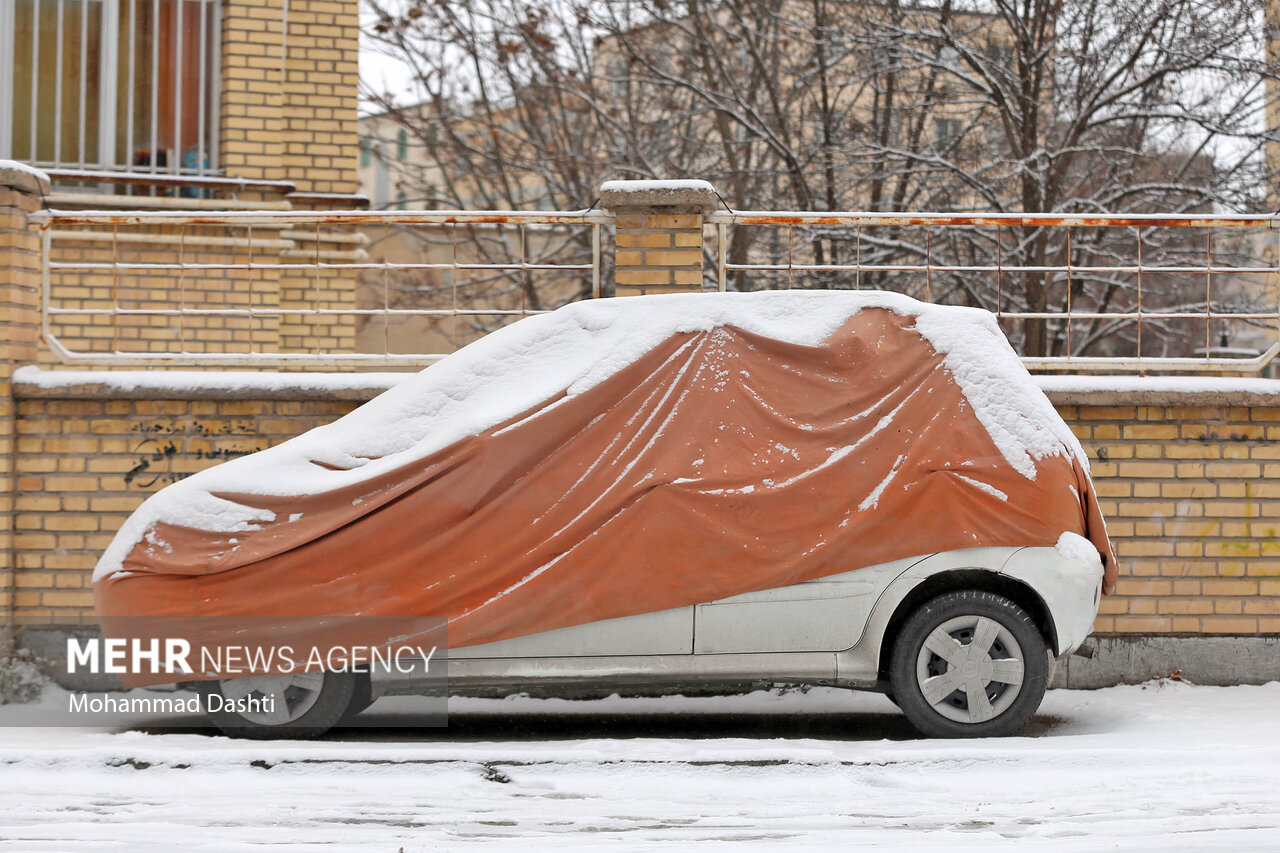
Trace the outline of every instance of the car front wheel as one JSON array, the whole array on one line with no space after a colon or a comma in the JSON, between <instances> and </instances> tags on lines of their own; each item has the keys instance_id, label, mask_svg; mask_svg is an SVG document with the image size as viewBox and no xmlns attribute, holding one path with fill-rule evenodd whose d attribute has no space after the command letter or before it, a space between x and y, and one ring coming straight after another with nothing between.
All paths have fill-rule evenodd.
<instances>
[{"instance_id":1,"label":"car front wheel","mask_svg":"<svg viewBox=\"0 0 1280 853\"><path fill-rule=\"evenodd\" d=\"M349 710L357 685L356 673L322 672L298 672L287 674L270 674L210 682L204 689L205 710L213 724L226 735L257 739L305 739L319 736L337 724Z\"/></svg>"},{"instance_id":2,"label":"car front wheel","mask_svg":"<svg viewBox=\"0 0 1280 853\"><path fill-rule=\"evenodd\" d=\"M991 593L968 590L943 594L925 603L908 618L897 638L891 658L890 677L894 697L911 724L924 734L933 737L979 737L1012 735L1022 729L1036 711L1044 695L1048 674L1047 648L1037 626L1023 609L1007 598Z\"/></svg>"}]
</instances>

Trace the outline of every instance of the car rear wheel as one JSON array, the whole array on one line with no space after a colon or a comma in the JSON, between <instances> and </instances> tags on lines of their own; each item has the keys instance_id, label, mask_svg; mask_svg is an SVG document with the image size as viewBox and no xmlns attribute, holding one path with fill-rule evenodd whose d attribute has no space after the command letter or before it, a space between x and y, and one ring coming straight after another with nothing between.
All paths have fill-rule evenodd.
<instances>
[{"instance_id":1,"label":"car rear wheel","mask_svg":"<svg viewBox=\"0 0 1280 853\"><path fill-rule=\"evenodd\" d=\"M1029 615L1013 601L992 593L967 590L940 595L924 604L908 618L897 638L891 658L890 677L893 694L908 720L923 734L934 737L978 737L1011 735L1022 729L1036 711L1044 695L1048 673L1047 649L1043 638Z\"/></svg>"},{"instance_id":2,"label":"car rear wheel","mask_svg":"<svg viewBox=\"0 0 1280 853\"><path fill-rule=\"evenodd\" d=\"M332 672L298 672L287 674L270 674L211 682L205 690L205 709L210 719L217 728L229 736L256 739L305 739L319 736L337 724L350 708L356 688L357 674Z\"/></svg>"},{"instance_id":3,"label":"car rear wheel","mask_svg":"<svg viewBox=\"0 0 1280 853\"><path fill-rule=\"evenodd\" d=\"M367 672L357 672L353 687L353 695L347 707L340 720L343 724L348 723L372 705L374 701L371 682Z\"/></svg>"}]
</instances>

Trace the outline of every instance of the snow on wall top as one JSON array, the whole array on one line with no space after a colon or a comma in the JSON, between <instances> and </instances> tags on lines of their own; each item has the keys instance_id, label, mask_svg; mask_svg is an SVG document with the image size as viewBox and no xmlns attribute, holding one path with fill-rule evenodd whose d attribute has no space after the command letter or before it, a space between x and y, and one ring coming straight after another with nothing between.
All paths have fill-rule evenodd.
<instances>
[{"instance_id":1,"label":"snow on wall top","mask_svg":"<svg viewBox=\"0 0 1280 853\"><path fill-rule=\"evenodd\" d=\"M29 191L33 189L47 193L51 184L48 174L41 170L22 162L6 159L0 159L0 185L10 185L22 190ZM20 184L16 183L15 179L20 176L25 180Z\"/></svg>"},{"instance_id":2,"label":"snow on wall top","mask_svg":"<svg viewBox=\"0 0 1280 853\"><path fill-rule=\"evenodd\" d=\"M125 393L142 390L178 394L201 392L241 393L295 391L384 391L414 377L417 372L361 373L304 373L155 370L116 370L104 371L46 370L31 364L16 369L12 378L14 386L51 390L89 386ZM1280 397L1280 380L1250 377L1096 375L1032 375L1033 382L1047 394L1061 393L1070 394L1103 392L1224 394L1247 393Z\"/></svg>"},{"instance_id":3,"label":"snow on wall top","mask_svg":"<svg viewBox=\"0 0 1280 853\"><path fill-rule=\"evenodd\" d=\"M274 519L273 513L215 497L213 493L292 495L327 491L377 476L497 425L561 393L575 395L595 386L677 333L707 331L726 325L793 344L817 346L863 308L880 308L917 319L915 328L937 351L1005 459L1023 475L1034 479L1036 459L1072 451L1085 467L1088 461L1077 441L1019 361L990 313L978 309L928 305L898 294L862 291L779 291L750 293L679 294L577 302L548 314L531 317L493 333L420 372L342 418L269 449L220 464L170 486L150 497L126 522L99 561L94 581L120 570L124 559L155 522L220 532L244 531Z\"/></svg>"},{"instance_id":4,"label":"snow on wall top","mask_svg":"<svg viewBox=\"0 0 1280 853\"><path fill-rule=\"evenodd\" d=\"M1262 395L1280 395L1280 380L1256 377L1170 376L1095 375L1047 375L1035 377L1038 384L1046 393L1081 393L1104 392L1137 393L1141 392L1214 394L1237 393L1252 393Z\"/></svg>"},{"instance_id":5,"label":"snow on wall top","mask_svg":"<svg viewBox=\"0 0 1280 853\"><path fill-rule=\"evenodd\" d=\"M31 365L24 365L13 372L13 385L44 389L66 389L81 386L94 386L123 393L144 390L184 395L196 392L219 392L344 391L385 390L415 375L411 373L301 373L156 370L106 371L48 370Z\"/></svg>"},{"instance_id":6,"label":"snow on wall top","mask_svg":"<svg viewBox=\"0 0 1280 853\"><path fill-rule=\"evenodd\" d=\"M613 180L602 183L599 188L601 192L647 192L657 190L702 190L714 192L714 186L706 180L694 179L678 179L676 180Z\"/></svg>"}]
</instances>

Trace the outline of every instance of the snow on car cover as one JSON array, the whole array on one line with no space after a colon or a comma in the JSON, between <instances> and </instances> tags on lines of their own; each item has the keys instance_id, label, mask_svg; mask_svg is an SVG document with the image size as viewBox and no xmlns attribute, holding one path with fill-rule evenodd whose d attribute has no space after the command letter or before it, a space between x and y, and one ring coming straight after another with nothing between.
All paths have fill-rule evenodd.
<instances>
[{"instance_id":1,"label":"snow on car cover","mask_svg":"<svg viewBox=\"0 0 1280 853\"><path fill-rule=\"evenodd\" d=\"M124 636L141 624L153 636L186 636L202 644L383 641L378 619L423 615L448 617L448 645L456 648L804 581L910 556L976 546L1054 546L1065 531L1091 539L1105 563L1107 589L1115 584L1116 566L1080 445L1020 364L989 312L923 304L900 295L860 292L766 292L659 296L579 303L517 323L468 346L342 418L277 446L206 470L153 495L129 518L99 563L95 576L98 613L106 636Z\"/></svg>"}]
</instances>

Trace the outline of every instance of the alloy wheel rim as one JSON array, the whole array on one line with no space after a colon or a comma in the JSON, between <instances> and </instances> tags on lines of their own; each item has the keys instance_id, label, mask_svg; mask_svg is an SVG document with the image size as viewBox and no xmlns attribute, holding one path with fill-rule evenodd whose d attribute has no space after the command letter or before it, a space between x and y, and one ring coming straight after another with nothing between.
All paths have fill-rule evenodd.
<instances>
[{"instance_id":1,"label":"alloy wheel rim","mask_svg":"<svg viewBox=\"0 0 1280 853\"><path fill-rule=\"evenodd\" d=\"M254 676L222 681L219 686L223 699L234 703L235 713L247 722L267 726L285 725L297 721L311 709L319 699L324 680L324 672L300 672L287 674Z\"/></svg>"},{"instance_id":2,"label":"alloy wheel rim","mask_svg":"<svg viewBox=\"0 0 1280 853\"><path fill-rule=\"evenodd\" d=\"M917 656L916 673L919 688L925 700L933 710L945 718L963 724L979 724L996 718L1010 707L1019 695L1025 672L1023 651L1009 630L993 618L972 614L966 614L949 619L936 626L926 638Z\"/></svg>"}]
</instances>

